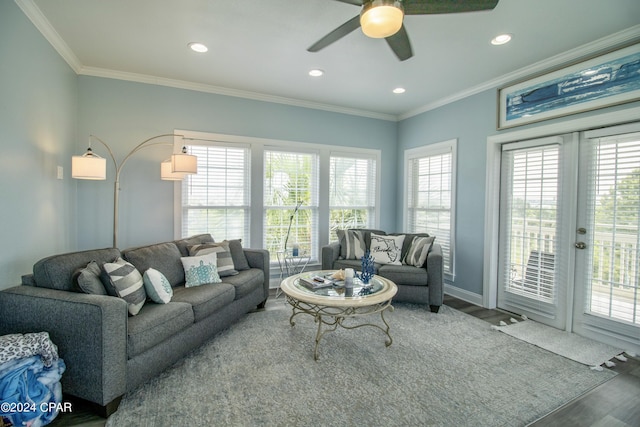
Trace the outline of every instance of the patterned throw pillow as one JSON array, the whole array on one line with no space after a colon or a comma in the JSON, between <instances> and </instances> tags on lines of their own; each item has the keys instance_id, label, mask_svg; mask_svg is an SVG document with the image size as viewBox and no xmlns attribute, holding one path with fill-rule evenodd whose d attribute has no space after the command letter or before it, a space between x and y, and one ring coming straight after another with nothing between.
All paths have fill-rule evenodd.
<instances>
[{"instance_id":1,"label":"patterned throw pillow","mask_svg":"<svg viewBox=\"0 0 640 427\"><path fill-rule=\"evenodd\" d=\"M371 238L370 253L376 263L384 264L401 265L401 253L405 235L399 235L395 236L387 235L379 235L371 232Z\"/></svg>"},{"instance_id":2,"label":"patterned throw pillow","mask_svg":"<svg viewBox=\"0 0 640 427\"><path fill-rule=\"evenodd\" d=\"M144 288L149 298L154 302L160 304L164 304L169 303L173 295L173 290L167 278L159 271L152 268L148 268L143 275Z\"/></svg>"},{"instance_id":3,"label":"patterned throw pillow","mask_svg":"<svg viewBox=\"0 0 640 427\"><path fill-rule=\"evenodd\" d=\"M186 282L184 287L193 287L213 283L220 283L221 281L217 269L217 254L215 252L201 256L187 257L180 257L184 268Z\"/></svg>"},{"instance_id":4,"label":"patterned throw pillow","mask_svg":"<svg viewBox=\"0 0 640 427\"><path fill-rule=\"evenodd\" d=\"M365 235L363 231L357 230L337 230L336 232L341 246L340 251L341 251L340 256L344 259L360 259L363 257L366 250Z\"/></svg>"},{"instance_id":5,"label":"patterned throw pillow","mask_svg":"<svg viewBox=\"0 0 640 427\"><path fill-rule=\"evenodd\" d=\"M219 276L222 277L230 276L240 274L235 268L228 241L224 241L219 243L205 243L192 246L189 247L189 255L194 256L203 255L215 252L217 257L217 267Z\"/></svg>"},{"instance_id":6,"label":"patterned throw pillow","mask_svg":"<svg viewBox=\"0 0 640 427\"><path fill-rule=\"evenodd\" d=\"M435 236L423 237L416 236L414 237L406 254L402 261L404 264L411 265L416 267L420 267L424 266L425 261L435 239Z\"/></svg>"},{"instance_id":7,"label":"patterned throw pillow","mask_svg":"<svg viewBox=\"0 0 640 427\"><path fill-rule=\"evenodd\" d=\"M143 306L146 299L146 293L144 287L143 279L139 271L131 264L120 257L113 263L106 263L102 266L109 277L111 284L114 288L118 296L127 302L129 314L133 316L137 314Z\"/></svg>"},{"instance_id":8,"label":"patterned throw pillow","mask_svg":"<svg viewBox=\"0 0 640 427\"><path fill-rule=\"evenodd\" d=\"M107 292L100 278L101 272L100 266L98 265L96 261L91 261L88 265L78 271L78 275L76 280L79 288L85 293L90 294L103 295L107 295Z\"/></svg>"}]
</instances>

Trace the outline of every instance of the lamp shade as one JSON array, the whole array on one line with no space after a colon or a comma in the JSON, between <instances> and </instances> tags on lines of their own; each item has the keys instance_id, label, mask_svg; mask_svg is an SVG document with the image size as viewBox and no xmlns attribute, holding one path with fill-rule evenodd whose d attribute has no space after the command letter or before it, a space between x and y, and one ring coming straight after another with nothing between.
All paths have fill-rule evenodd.
<instances>
[{"instance_id":1,"label":"lamp shade","mask_svg":"<svg viewBox=\"0 0 640 427\"><path fill-rule=\"evenodd\" d=\"M180 181L184 179L187 174L179 172L172 172L172 164L171 159L167 159L161 163L161 179L163 180L176 181Z\"/></svg>"},{"instance_id":2,"label":"lamp shade","mask_svg":"<svg viewBox=\"0 0 640 427\"><path fill-rule=\"evenodd\" d=\"M365 4L361 12L360 22L363 33L369 37L374 38L384 38L392 35L399 31L402 26L404 13L402 5L400 1L388 0L374 0Z\"/></svg>"},{"instance_id":3,"label":"lamp shade","mask_svg":"<svg viewBox=\"0 0 640 427\"><path fill-rule=\"evenodd\" d=\"M184 153L179 154L173 154L171 157L171 172L176 173L193 174L197 174L197 156L191 155Z\"/></svg>"},{"instance_id":4,"label":"lamp shade","mask_svg":"<svg viewBox=\"0 0 640 427\"><path fill-rule=\"evenodd\" d=\"M83 156L72 156L72 177L76 179L95 180L106 180L106 159L99 156L90 151L90 148Z\"/></svg>"}]
</instances>

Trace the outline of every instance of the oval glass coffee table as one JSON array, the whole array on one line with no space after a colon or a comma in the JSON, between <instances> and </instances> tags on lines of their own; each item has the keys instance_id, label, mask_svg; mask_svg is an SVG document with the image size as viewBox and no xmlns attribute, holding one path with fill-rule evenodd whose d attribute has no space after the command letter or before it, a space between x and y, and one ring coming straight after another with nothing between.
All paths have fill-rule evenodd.
<instances>
[{"instance_id":1,"label":"oval glass coffee table","mask_svg":"<svg viewBox=\"0 0 640 427\"><path fill-rule=\"evenodd\" d=\"M397 285L384 277L374 276L371 280L369 286L365 286L359 279L354 279L354 286L351 290L341 286L331 286L314 289L309 284L305 285L304 280L313 282L313 276L328 277L334 272L325 270L301 273L285 278L281 284L281 289L284 293L287 301L292 307L292 314L290 318L291 327L295 326L294 317L302 313L311 315L318 326L315 340L314 359L318 360L318 349L319 343L325 333L335 331L339 326L348 329L355 329L364 326L372 326L384 332L387 338L385 344L388 348L392 343L389 325L384 317L384 311L393 311L391 301L397 292ZM379 313L384 327L371 323L359 322L344 324L346 318L358 318Z\"/></svg>"}]
</instances>

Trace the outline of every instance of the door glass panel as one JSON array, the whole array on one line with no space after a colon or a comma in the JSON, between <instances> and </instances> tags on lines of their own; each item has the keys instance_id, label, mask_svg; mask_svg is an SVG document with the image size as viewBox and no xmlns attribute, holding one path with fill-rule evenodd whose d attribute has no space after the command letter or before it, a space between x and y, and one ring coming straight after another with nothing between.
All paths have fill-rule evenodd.
<instances>
[{"instance_id":1,"label":"door glass panel","mask_svg":"<svg viewBox=\"0 0 640 427\"><path fill-rule=\"evenodd\" d=\"M593 159L589 172L589 188L587 194L593 232L589 246L586 312L614 320L640 325L639 256L638 249L640 236L638 230L640 223L640 133L621 137L611 137L594 140Z\"/></svg>"},{"instance_id":2,"label":"door glass panel","mask_svg":"<svg viewBox=\"0 0 640 427\"><path fill-rule=\"evenodd\" d=\"M558 213L559 155L559 147L556 145L543 147L510 151L504 154L507 177L505 184L507 188L506 223L505 248L509 266L505 280L506 291L553 304L555 297L554 275L555 269L555 241Z\"/></svg>"}]
</instances>

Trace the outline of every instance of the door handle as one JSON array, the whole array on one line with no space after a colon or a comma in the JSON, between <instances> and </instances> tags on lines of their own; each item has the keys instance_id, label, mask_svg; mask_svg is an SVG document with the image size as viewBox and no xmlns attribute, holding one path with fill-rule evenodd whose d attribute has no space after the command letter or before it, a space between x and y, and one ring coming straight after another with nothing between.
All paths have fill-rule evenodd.
<instances>
[{"instance_id":1,"label":"door handle","mask_svg":"<svg viewBox=\"0 0 640 427\"><path fill-rule=\"evenodd\" d=\"M586 248L586 244L583 242L576 242L574 246L578 249L584 249Z\"/></svg>"}]
</instances>

